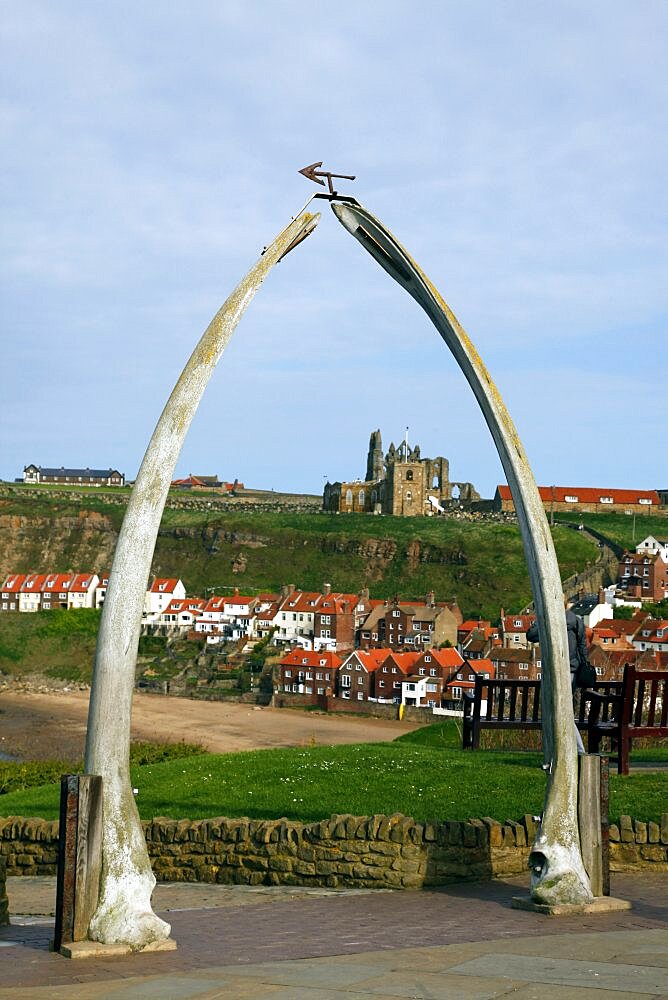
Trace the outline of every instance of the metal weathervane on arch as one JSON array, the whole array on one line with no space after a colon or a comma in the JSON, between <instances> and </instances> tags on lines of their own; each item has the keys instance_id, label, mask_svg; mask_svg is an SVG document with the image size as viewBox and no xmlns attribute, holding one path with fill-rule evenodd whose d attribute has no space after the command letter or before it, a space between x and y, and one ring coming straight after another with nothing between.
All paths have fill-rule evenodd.
<instances>
[{"instance_id":1,"label":"metal weathervane on arch","mask_svg":"<svg viewBox=\"0 0 668 1000\"><path fill-rule=\"evenodd\" d=\"M166 404L148 446L133 489L117 543L99 630L90 700L85 760L85 772L102 776L103 817L101 878L97 905L88 932L90 939L140 950L168 938L171 928L151 910L150 899L155 882L130 781L129 762L131 705L144 597L160 522L181 448L206 386L240 318L271 268L314 231L320 217L304 210L313 199L328 200L339 222L424 309L460 366L477 399L498 450L516 508L541 629L544 756L546 760L547 786L543 816L530 858L533 900L543 903L583 903L593 898L580 853L577 808L577 770L566 631L559 568L544 510L525 452L503 401L480 357L457 319L414 260L377 218L350 196L337 194L332 178L355 178L319 170L323 163L317 161L299 172L328 191L315 193L302 210L274 240L219 310L197 345Z\"/></svg>"}]
</instances>

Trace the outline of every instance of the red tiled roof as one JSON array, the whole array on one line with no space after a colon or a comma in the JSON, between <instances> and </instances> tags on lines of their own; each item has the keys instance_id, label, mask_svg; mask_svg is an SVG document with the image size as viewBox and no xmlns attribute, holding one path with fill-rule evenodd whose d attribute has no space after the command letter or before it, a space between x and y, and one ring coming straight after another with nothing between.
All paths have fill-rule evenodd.
<instances>
[{"instance_id":1,"label":"red tiled roof","mask_svg":"<svg viewBox=\"0 0 668 1000\"><path fill-rule=\"evenodd\" d=\"M95 578L95 574L89 573L79 573L75 575L70 588L70 592L83 593L87 593L91 588L91 586Z\"/></svg>"},{"instance_id":2,"label":"red tiled roof","mask_svg":"<svg viewBox=\"0 0 668 1000\"><path fill-rule=\"evenodd\" d=\"M178 578L156 578L153 582L150 589L151 593L169 593L173 591L179 582Z\"/></svg>"},{"instance_id":3,"label":"red tiled roof","mask_svg":"<svg viewBox=\"0 0 668 1000\"><path fill-rule=\"evenodd\" d=\"M637 504L641 499L650 501L652 505L660 505L660 499L658 493L654 490L637 490L581 487L539 486L538 490L543 503L548 503L553 500L557 502L570 502L565 498L573 496L578 498L578 502L594 504L601 502L601 498L611 497L614 504ZM502 500L512 500L510 489L508 485L498 485L497 489L499 496Z\"/></svg>"},{"instance_id":4,"label":"red tiled roof","mask_svg":"<svg viewBox=\"0 0 668 1000\"><path fill-rule=\"evenodd\" d=\"M1 588L3 592L14 593L18 593L20 590L27 577L27 574L9 574L6 578Z\"/></svg>"},{"instance_id":5,"label":"red tiled roof","mask_svg":"<svg viewBox=\"0 0 668 1000\"><path fill-rule=\"evenodd\" d=\"M338 668L343 662L339 656L332 652L316 651L311 651L300 649L293 649L280 660L280 664L286 666L304 665L311 667L325 666L332 668Z\"/></svg>"}]
</instances>

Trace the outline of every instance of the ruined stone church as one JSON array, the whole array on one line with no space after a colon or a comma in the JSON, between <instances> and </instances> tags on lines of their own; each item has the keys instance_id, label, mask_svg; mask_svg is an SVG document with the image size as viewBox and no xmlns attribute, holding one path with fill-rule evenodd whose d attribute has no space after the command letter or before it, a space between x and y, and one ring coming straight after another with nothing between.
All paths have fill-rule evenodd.
<instances>
[{"instance_id":1,"label":"ruined stone church","mask_svg":"<svg viewBox=\"0 0 668 1000\"><path fill-rule=\"evenodd\" d=\"M327 511L389 514L403 516L428 515L442 513L453 506L480 498L472 483L452 483L449 478L449 461L445 458L421 458L419 445L410 448L406 439L397 447L392 443L384 456L380 430L375 430L370 436L365 479L348 482L326 483L323 497L323 509Z\"/></svg>"}]
</instances>

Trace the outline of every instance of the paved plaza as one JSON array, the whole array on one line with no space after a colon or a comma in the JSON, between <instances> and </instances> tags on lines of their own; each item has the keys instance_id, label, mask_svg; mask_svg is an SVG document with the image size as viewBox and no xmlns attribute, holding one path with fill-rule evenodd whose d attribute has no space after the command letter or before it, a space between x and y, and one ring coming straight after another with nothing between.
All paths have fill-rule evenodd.
<instances>
[{"instance_id":1,"label":"paved plaza","mask_svg":"<svg viewBox=\"0 0 668 1000\"><path fill-rule=\"evenodd\" d=\"M633 901L633 910L594 916L547 917L510 908L512 896L527 891L526 879L461 884L420 892L312 890L288 887L229 887L209 885L158 885L153 899L156 910L169 921L179 948L174 952L71 961L47 951L53 931L54 878L9 878L12 926L0 929L0 998L35 1000L188 1000L279 998L287 1000L379 1000L398 997L443 1000L511 997L515 1000L581 998L627 1000L668 997L668 873L613 875L612 894Z\"/></svg>"}]
</instances>

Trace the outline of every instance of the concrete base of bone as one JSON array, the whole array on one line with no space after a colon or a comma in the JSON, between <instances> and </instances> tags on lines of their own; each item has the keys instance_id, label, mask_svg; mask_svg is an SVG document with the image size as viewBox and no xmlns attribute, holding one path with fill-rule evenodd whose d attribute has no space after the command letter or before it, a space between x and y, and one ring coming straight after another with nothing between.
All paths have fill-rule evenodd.
<instances>
[{"instance_id":1,"label":"concrete base of bone","mask_svg":"<svg viewBox=\"0 0 668 1000\"><path fill-rule=\"evenodd\" d=\"M628 910L632 908L632 902L608 896L594 897L590 902L578 903L543 904L534 902L529 896L512 897L512 908L531 911L551 916L569 916L581 914L606 914L613 912Z\"/></svg>"},{"instance_id":2,"label":"concrete base of bone","mask_svg":"<svg viewBox=\"0 0 668 1000\"><path fill-rule=\"evenodd\" d=\"M105 944L96 941L86 940L68 943L61 946L59 952L63 957L74 959L120 957L133 953L173 951L178 948L175 939L169 938L158 941L154 941L139 949L131 947L125 943Z\"/></svg>"}]
</instances>

